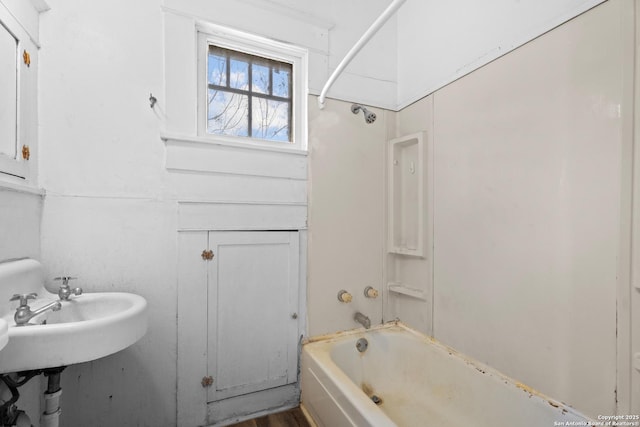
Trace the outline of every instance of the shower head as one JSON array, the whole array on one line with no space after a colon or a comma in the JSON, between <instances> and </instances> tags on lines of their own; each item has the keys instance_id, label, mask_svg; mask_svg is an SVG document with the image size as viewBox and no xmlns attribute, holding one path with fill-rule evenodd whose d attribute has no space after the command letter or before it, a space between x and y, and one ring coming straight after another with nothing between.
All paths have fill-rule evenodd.
<instances>
[{"instance_id":1,"label":"shower head","mask_svg":"<svg viewBox=\"0 0 640 427\"><path fill-rule=\"evenodd\" d=\"M357 104L352 104L351 109L352 113L357 114L362 110L363 112L366 123L370 124L374 122L376 119L376 114L367 110L364 106Z\"/></svg>"}]
</instances>

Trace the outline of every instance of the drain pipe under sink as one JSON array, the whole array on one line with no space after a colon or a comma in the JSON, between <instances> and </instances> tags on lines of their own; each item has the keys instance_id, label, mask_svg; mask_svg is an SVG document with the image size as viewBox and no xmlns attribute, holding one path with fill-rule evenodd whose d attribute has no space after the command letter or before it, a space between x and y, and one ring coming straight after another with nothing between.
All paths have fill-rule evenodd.
<instances>
[{"instance_id":1,"label":"drain pipe under sink","mask_svg":"<svg viewBox=\"0 0 640 427\"><path fill-rule=\"evenodd\" d=\"M61 411L60 405L59 403L62 392L60 385L60 374L66 367L61 367L59 368L45 369L44 374L48 379L48 384L47 389L44 394L45 408L40 421L40 427L59 427L59 419Z\"/></svg>"}]
</instances>

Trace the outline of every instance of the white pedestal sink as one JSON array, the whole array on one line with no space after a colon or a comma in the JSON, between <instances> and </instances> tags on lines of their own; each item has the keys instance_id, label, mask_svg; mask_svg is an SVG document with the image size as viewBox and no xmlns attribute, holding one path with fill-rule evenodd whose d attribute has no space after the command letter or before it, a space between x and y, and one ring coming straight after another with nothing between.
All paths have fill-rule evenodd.
<instances>
[{"instance_id":1,"label":"white pedestal sink","mask_svg":"<svg viewBox=\"0 0 640 427\"><path fill-rule=\"evenodd\" d=\"M18 305L16 301L8 302L12 295L36 292L39 297L28 302L32 310L58 299L57 294L50 293L45 289L42 265L35 260L25 259L0 263L0 316L8 326L8 342L5 348L0 351L0 373L5 373L57 367L94 360L117 352L133 344L145 334L147 329L146 300L140 296L128 293L87 293L77 296L73 296L67 301L61 301L62 306L60 310L55 312L49 310L31 319L30 324L25 326L16 326L13 316Z\"/></svg>"}]
</instances>

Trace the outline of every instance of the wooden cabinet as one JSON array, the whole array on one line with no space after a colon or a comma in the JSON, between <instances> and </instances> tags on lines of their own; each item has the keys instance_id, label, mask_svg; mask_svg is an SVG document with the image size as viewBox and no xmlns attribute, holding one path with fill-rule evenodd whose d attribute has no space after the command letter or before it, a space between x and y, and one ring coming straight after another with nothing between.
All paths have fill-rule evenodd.
<instances>
[{"instance_id":1,"label":"wooden cabinet","mask_svg":"<svg viewBox=\"0 0 640 427\"><path fill-rule=\"evenodd\" d=\"M297 232L209 232L209 248L215 253L208 270L208 372L215 380L213 386L209 388L209 402L297 382L298 299L298 259L299 253Z\"/></svg>"},{"instance_id":2,"label":"wooden cabinet","mask_svg":"<svg viewBox=\"0 0 640 427\"><path fill-rule=\"evenodd\" d=\"M39 13L45 9L28 2L0 2L0 152L0 182L34 188L37 182L37 164L33 159L29 161L32 155L37 158L38 126L37 108L38 98L37 89Z\"/></svg>"},{"instance_id":3,"label":"wooden cabinet","mask_svg":"<svg viewBox=\"0 0 640 427\"><path fill-rule=\"evenodd\" d=\"M300 263L300 233L296 231L199 231L178 233L180 242L178 289L178 352L179 400L197 399L183 406L184 410L190 405L206 406L206 414L202 414L202 408L192 408L206 418L197 422L211 423L295 402L298 398L299 388L297 382L298 360L298 343L301 335L299 305Z\"/></svg>"}]
</instances>

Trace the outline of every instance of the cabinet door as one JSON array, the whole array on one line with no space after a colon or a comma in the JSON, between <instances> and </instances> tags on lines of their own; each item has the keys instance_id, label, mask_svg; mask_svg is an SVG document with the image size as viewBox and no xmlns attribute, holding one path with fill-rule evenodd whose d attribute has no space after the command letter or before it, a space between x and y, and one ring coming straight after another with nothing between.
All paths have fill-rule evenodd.
<instances>
[{"instance_id":1,"label":"cabinet door","mask_svg":"<svg viewBox=\"0 0 640 427\"><path fill-rule=\"evenodd\" d=\"M288 384L297 381L298 303L299 238L298 232L209 232L209 247L215 255L209 266L208 303L208 372L215 380L207 395L209 402Z\"/></svg>"}]
</instances>

